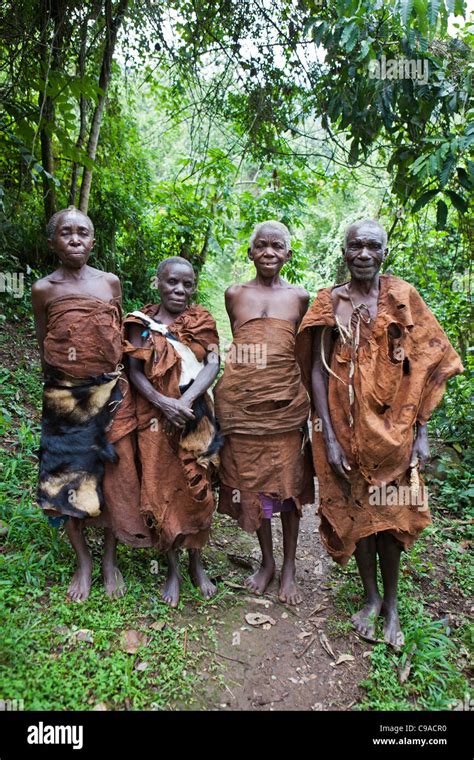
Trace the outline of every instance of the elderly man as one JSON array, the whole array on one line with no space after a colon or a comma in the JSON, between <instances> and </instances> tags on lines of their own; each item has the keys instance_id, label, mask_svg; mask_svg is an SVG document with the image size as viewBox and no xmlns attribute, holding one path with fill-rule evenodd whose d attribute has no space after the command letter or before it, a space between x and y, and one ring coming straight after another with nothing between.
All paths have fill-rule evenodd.
<instances>
[{"instance_id":1,"label":"elderly man","mask_svg":"<svg viewBox=\"0 0 474 760\"><path fill-rule=\"evenodd\" d=\"M442 397L447 379L463 371L460 359L434 316L411 285L396 277L378 273L387 252L387 235L382 226L374 220L363 220L351 225L346 232L343 254L351 276L350 282L319 291L299 330L297 344L303 358L303 374L312 392L315 417L320 422L312 433L313 456L320 487L320 534L328 553L343 566L354 552L365 593L365 605L352 619L358 634L374 640L377 617L384 615L384 640L398 649L404 642L397 611L397 589L401 549L407 549L431 521L424 488L417 472L429 456L426 422ZM383 599L377 587L377 555L379 560L383 584Z\"/></svg>"},{"instance_id":2,"label":"elderly man","mask_svg":"<svg viewBox=\"0 0 474 760\"><path fill-rule=\"evenodd\" d=\"M280 277L280 270L291 257L290 236L286 226L274 220L257 225L250 239L248 254L256 269L256 277L248 282L227 288L225 299L234 338L222 377L215 389L217 417L225 438L221 458L219 511L233 517L245 531L257 533L262 553L261 568L247 580L247 585L255 594L263 594L276 572L272 544L271 517L280 511L283 528L284 553L279 596L281 601L296 605L302 598L295 581L295 555L302 504L314 502L313 475L310 454L306 445L309 398L301 380L300 370L295 355L295 339L297 328L307 308L309 296L303 288L289 284Z\"/></svg>"}]
</instances>

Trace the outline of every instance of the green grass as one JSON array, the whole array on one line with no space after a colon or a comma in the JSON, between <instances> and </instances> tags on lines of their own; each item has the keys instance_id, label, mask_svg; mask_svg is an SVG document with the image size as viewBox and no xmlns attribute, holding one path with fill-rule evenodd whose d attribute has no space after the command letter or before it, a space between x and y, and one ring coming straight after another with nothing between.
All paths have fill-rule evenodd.
<instances>
[{"instance_id":1,"label":"green grass","mask_svg":"<svg viewBox=\"0 0 474 760\"><path fill-rule=\"evenodd\" d=\"M446 619L435 619L428 608L427 604L451 593L450 602L468 597L472 582L472 572L468 553L457 555L458 572L453 572L450 550L443 539L442 526L452 527L447 520L435 514L434 523L402 559L399 587L399 612L401 625L405 635L405 646L400 654L383 644L373 645L368 676L361 684L365 690L365 696L356 708L362 710L448 710L470 691L466 675L468 654L472 649L473 630L462 612L458 616L463 622L459 627L451 628ZM361 583L351 564L349 570L334 566L332 572L332 586L335 590L337 610L342 622L330 621L335 635L346 633L343 623L362 605ZM399 681L397 669L405 664L408 654L413 651L409 678L402 685ZM382 621L378 620L377 638L382 638ZM379 589L383 585L379 577Z\"/></svg>"},{"instance_id":2,"label":"green grass","mask_svg":"<svg viewBox=\"0 0 474 760\"><path fill-rule=\"evenodd\" d=\"M158 558L154 550L134 550L122 545L118 549L119 564L127 584L127 592L122 599L111 601L104 592L100 576L101 531L89 529L87 534L94 560L92 592L88 600L80 604L66 601L66 592L75 564L74 554L62 531L50 527L35 503L41 386L40 368L24 359L16 369L2 370L0 377L0 431L5 444L0 453L0 518L9 530L0 542L0 625L2 632L0 647L0 698L22 700L26 710L93 709L96 704L104 704L109 709L173 709L177 706L191 708L202 698L199 673L206 656L200 646L212 651L215 647L211 618L238 601L230 589L221 583L215 599L205 603L185 575L180 605L177 611L171 611L160 598L165 568L161 559L157 575L151 563ZM209 574L214 577L228 573L226 553L208 549L206 553ZM121 637L128 629L138 630L146 636L146 643L133 655L122 650ZM167 625L161 630L154 630L149 624L162 620ZM85 641L77 638L77 630L89 630ZM217 681L221 665L213 663L212 672ZM29 337L18 331L19 345ZM136 669L140 663L147 663L145 670Z\"/></svg>"}]
</instances>

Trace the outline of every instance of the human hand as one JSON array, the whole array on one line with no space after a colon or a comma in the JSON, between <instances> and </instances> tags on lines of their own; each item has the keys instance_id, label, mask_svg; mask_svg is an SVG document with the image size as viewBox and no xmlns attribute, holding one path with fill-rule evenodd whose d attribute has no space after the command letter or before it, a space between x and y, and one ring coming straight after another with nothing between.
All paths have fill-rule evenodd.
<instances>
[{"instance_id":1,"label":"human hand","mask_svg":"<svg viewBox=\"0 0 474 760\"><path fill-rule=\"evenodd\" d=\"M426 426L419 425L416 437L414 441L410 458L410 467L415 467L419 462L419 468L421 471L428 460L430 456L429 444Z\"/></svg>"},{"instance_id":2,"label":"human hand","mask_svg":"<svg viewBox=\"0 0 474 760\"><path fill-rule=\"evenodd\" d=\"M159 403L159 407L166 419L169 425L165 425L166 432L170 432L173 426L180 429L184 428L186 422L195 419L194 414L188 403L180 398L176 399L162 396Z\"/></svg>"},{"instance_id":3,"label":"human hand","mask_svg":"<svg viewBox=\"0 0 474 760\"><path fill-rule=\"evenodd\" d=\"M326 440L326 448L328 461L335 473L346 480L350 480L348 473L351 469L344 452L337 439L333 438Z\"/></svg>"}]
</instances>

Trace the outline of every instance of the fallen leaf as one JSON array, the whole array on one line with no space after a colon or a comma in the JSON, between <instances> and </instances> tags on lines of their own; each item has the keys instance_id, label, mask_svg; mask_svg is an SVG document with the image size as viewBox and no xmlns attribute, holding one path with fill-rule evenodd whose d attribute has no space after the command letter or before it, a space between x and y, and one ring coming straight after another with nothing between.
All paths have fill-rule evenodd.
<instances>
[{"instance_id":1,"label":"fallen leaf","mask_svg":"<svg viewBox=\"0 0 474 760\"><path fill-rule=\"evenodd\" d=\"M149 663L147 662L139 662L135 667L134 669L137 671L142 671L146 670L149 666Z\"/></svg>"},{"instance_id":2,"label":"fallen leaf","mask_svg":"<svg viewBox=\"0 0 474 760\"><path fill-rule=\"evenodd\" d=\"M166 622L164 621L158 621L151 623L149 626L151 629L159 631L163 630L166 626Z\"/></svg>"},{"instance_id":3,"label":"fallen leaf","mask_svg":"<svg viewBox=\"0 0 474 760\"><path fill-rule=\"evenodd\" d=\"M323 632L319 632L319 639L322 646L325 651L331 656L335 659L335 655L333 650L326 636Z\"/></svg>"},{"instance_id":4,"label":"fallen leaf","mask_svg":"<svg viewBox=\"0 0 474 760\"><path fill-rule=\"evenodd\" d=\"M141 646L147 645L147 636L143 633L133 629L128 629L122 632L120 643L120 649L125 652L131 654L135 654Z\"/></svg>"},{"instance_id":5,"label":"fallen leaf","mask_svg":"<svg viewBox=\"0 0 474 760\"><path fill-rule=\"evenodd\" d=\"M286 619L288 618L288 614L287 612L283 612L281 616L282 619Z\"/></svg>"},{"instance_id":6,"label":"fallen leaf","mask_svg":"<svg viewBox=\"0 0 474 760\"><path fill-rule=\"evenodd\" d=\"M344 662L354 661L355 660L354 656L353 656L349 654L341 654L338 658L335 663L337 665L341 664Z\"/></svg>"},{"instance_id":7,"label":"fallen leaf","mask_svg":"<svg viewBox=\"0 0 474 760\"><path fill-rule=\"evenodd\" d=\"M241 584L226 580L225 582L224 580L224 585L229 586L227 587L238 589L242 589L246 590L247 587Z\"/></svg>"},{"instance_id":8,"label":"fallen leaf","mask_svg":"<svg viewBox=\"0 0 474 760\"><path fill-rule=\"evenodd\" d=\"M89 643L93 643L94 639L93 631L88 629L78 629L72 633L72 637L76 638L77 640L82 641Z\"/></svg>"},{"instance_id":9,"label":"fallen leaf","mask_svg":"<svg viewBox=\"0 0 474 760\"><path fill-rule=\"evenodd\" d=\"M414 652L416 651L417 645L413 644L410 650L406 656L406 659L402 658L399 665L397 669L398 679L400 684L405 683L409 676L411 669L411 663Z\"/></svg>"},{"instance_id":10,"label":"fallen leaf","mask_svg":"<svg viewBox=\"0 0 474 760\"><path fill-rule=\"evenodd\" d=\"M297 635L298 639L302 640L312 635L311 632L302 631L302 632Z\"/></svg>"},{"instance_id":11,"label":"fallen leaf","mask_svg":"<svg viewBox=\"0 0 474 760\"><path fill-rule=\"evenodd\" d=\"M104 702L99 702L101 703L97 703L92 709L94 711L108 711L108 707L107 706Z\"/></svg>"},{"instance_id":12,"label":"fallen leaf","mask_svg":"<svg viewBox=\"0 0 474 760\"><path fill-rule=\"evenodd\" d=\"M371 656L372 652L372 650L368 650L363 653L363 658L365 658Z\"/></svg>"},{"instance_id":13,"label":"fallen leaf","mask_svg":"<svg viewBox=\"0 0 474 760\"><path fill-rule=\"evenodd\" d=\"M252 562L248 559L239 555L232 554L227 552L228 559L234 564L245 569L253 570L253 566Z\"/></svg>"},{"instance_id":14,"label":"fallen leaf","mask_svg":"<svg viewBox=\"0 0 474 760\"><path fill-rule=\"evenodd\" d=\"M262 629L265 630L270 630L272 626L271 625L270 623L265 623L262 625Z\"/></svg>"},{"instance_id":15,"label":"fallen leaf","mask_svg":"<svg viewBox=\"0 0 474 760\"><path fill-rule=\"evenodd\" d=\"M245 613L245 619L247 623L253 626L259 626L265 624L275 625L276 621L269 616L261 613Z\"/></svg>"},{"instance_id":16,"label":"fallen leaf","mask_svg":"<svg viewBox=\"0 0 474 760\"><path fill-rule=\"evenodd\" d=\"M267 607L273 604L274 603L270 600L265 598L253 597L244 597L244 601L251 603L256 603L254 604L262 605Z\"/></svg>"}]
</instances>

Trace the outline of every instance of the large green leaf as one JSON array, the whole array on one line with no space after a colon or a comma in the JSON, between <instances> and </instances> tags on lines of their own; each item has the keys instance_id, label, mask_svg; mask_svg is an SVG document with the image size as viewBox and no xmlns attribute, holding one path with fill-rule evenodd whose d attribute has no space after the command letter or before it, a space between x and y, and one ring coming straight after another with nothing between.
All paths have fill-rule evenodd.
<instances>
[{"instance_id":1,"label":"large green leaf","mask_svg":"<svg viewBox=\"0 0 474 760\"><path fill-rule=\"evenodd\" d=\"M428 203L433 198L438 194L440 188L436 188L425 192L418 197L412 208L412 213L416 213Z\"/></svg>"}]
</instances>

